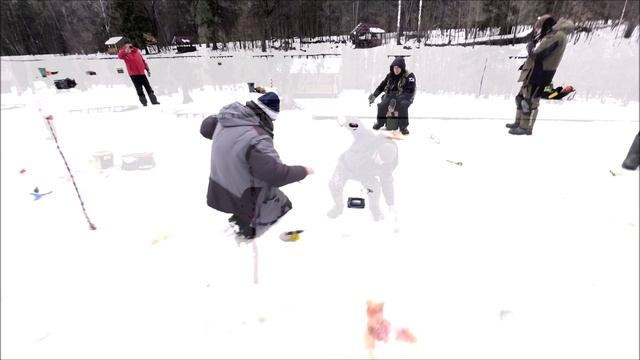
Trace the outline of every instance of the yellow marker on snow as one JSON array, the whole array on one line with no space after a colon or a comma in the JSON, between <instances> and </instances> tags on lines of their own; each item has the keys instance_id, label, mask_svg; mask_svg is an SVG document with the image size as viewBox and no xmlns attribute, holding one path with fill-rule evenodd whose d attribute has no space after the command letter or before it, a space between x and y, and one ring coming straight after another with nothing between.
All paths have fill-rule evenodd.
<instances>
[{"instance_id":1,"label":"yellow marker on snow","mask_svg":"<svg viewBox=\"0 0 640 360\"><path fill-rule=\"evenodd\" d=\"M297 230L293 231L290 231L283 233L280 235L280 239L286 242L294 242L300 239L300 234L305 230Z\"/></svg>"}]
</instances>

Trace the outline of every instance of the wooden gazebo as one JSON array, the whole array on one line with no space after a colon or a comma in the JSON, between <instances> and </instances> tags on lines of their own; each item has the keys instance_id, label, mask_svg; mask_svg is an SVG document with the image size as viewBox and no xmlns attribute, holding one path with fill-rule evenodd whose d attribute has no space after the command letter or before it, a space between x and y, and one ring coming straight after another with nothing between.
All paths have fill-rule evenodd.
<instances>
[{"instance_id":1,"label":"wooden gazebo","mask_svg":"<svg viewBox=\"0 0 640 360\"><path fill-rule=\"evenodd\" d=\"M182 53L193 52L197 50L195 45L194 38L195 37L185 36L181 36L175 35L177 36L174 36L172 41L172 45L176 46L177 53Z\"/></svg>"},{"instance_id":2,"label":"wooden gazebo","mask_svg":"<svg viewBox=\"0 0 640 360\"><path fill-rule=\"evenodd\" d=\"M350 34L350 39L356 48L369 48L378 46L382 45L382 36L386 31L376 26L369 24L363 23L359 23L352 31Z\"/></svg>"},{"instance_id":3,"label":"wooden gazebo","mask_svg":"<svg viewBox=\"0 0 640 360\"><path fill-rule=\"evenodd\" d=\"M143 33L143 38L145 43L146 53L149 54L155 54L159 52L158 43L157 39L152 35L149 33Z\"/></svg>"},{"instance_id":4,"label":"wooden gazebo","mask_svg":"<svg viewBox=\"0 0 640 360\"><path fill-rule=\"evenodd\" d=\"M125 40L123 36L117 36L109 38L104 44L107 46L107 53L111 55L117 55L119 48L123 45Z\"/></svg>"}]
</instances>

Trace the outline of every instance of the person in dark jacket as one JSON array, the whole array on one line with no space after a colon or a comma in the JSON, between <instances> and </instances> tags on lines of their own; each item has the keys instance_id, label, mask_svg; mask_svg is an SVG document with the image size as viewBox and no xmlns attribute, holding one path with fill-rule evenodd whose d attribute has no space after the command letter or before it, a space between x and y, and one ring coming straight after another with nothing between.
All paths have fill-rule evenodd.
<instances>
[{"instance_id":1,"label":"person in dark jacket","mask_svg":"<svg viewBox=\"0 0 640 360\"><path fill-rule=\"evenodd\" d=\"M400 57L396 57L390 65L390 70L386 77L369 97L369 103L372 104L379 95L384 92L385 94L378 105L377 120L373 127L376 131L385 125L387 111L391 100L396 99L396 110L398 113L398 123L400 130L403 135L409 135L408 124L408 109L414 100L416 88L416 79L414 74L406 69L404 58Z\"/></svg>"},{"instance_id":2,"label":"person in dark jacket","mask_svg":"<svg viewBox=\"0 0 640 360\"><path fill-rule=\"evenodd\" d=\"M249 101L244 105L237 102L224 106L217 115L211 115L203 120L200 131L205 138L213 140L211 154L211 166L207 196L207 203L211 208L232 215L229 221L238 226L238 235L247 239L252 239L265 231L292 208L292 203L279 188L290 183L302 180L308 175L313 173L313 169L302 166L290 166L283 164L273 145L273 122L279 113L280 103L279 97L272 91L261 96L255 101Z\"/></svg>"},{"instance_id":3,"label":"person in dark jacket","mask_svg":"<svg viewBox=\"0 0 640 360\"><path fill-rule=\"evenodd\" d=\"M532 134L533 126L537 117L538 107L544 88L550 84L560 63L567 44L567 37L574 29L574 25L570 20L562 18L556 23L555 19L549 15L543 15L537 19L532 36L532 40L527 44L527 50L528 56L525 62L520 68L521 72L518 81L523 83L519 92L516 97L516 103L517 109L515 122L505 125L510 128L509 133L515 135Z\"/></svg>"},{"instance_id":4,"label":"person in dark jacket","mask_svg":"<svg viewBox=\"0 0 640 360\"><path fill-rule=\"evenodd\" d=\"M127 41L119 51L117 56L124 61L129 75L133 83L140 101L143 106L147 106L147 100L143 91L143 86L146 91L152 104L156 105L160 104L157 99L145 73L146 70L148 76L150 76L150 70L139 49L133 46L131 42Z\"/></svg>"}]
</instances>

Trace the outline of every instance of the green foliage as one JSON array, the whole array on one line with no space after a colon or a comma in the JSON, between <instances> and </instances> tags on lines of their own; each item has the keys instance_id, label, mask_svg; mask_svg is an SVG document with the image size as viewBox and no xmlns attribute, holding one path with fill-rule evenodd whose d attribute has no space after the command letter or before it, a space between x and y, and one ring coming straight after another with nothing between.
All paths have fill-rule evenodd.
<instances>
[{"instance_id":1,"label":"green foliage","mask_svg":"<svg viewBox=\"0 0 640 360\"><path fill-rule=\"evenodd\" d=\"M114 23L121 33L123 35L130 39L136 48L144 48L145 44L143 36L144 32L151 32L152 24L144 9L144 5L141 1L123 0L112 0L111 7L112 14L111 15Z\"/></svg>"},{"instance_id":2,"label":"green foliage","mask_svg":"<svg viewBox=\"0 0 640 360\"><path fill-rule=\"evenodd\" d=\"M200 8L199 17L198 19L200 24L206 27L207 36L208 40L216 44L219 38L225 39L229 37L229 35L237 23L239 12L235 2L231 0L202 0Z\"/></svg>"}]
</instances>

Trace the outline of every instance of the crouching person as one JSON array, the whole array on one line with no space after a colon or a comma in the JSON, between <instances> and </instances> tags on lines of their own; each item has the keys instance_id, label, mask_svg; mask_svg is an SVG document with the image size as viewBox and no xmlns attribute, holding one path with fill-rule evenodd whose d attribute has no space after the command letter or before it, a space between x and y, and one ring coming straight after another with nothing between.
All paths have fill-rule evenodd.
<instances>
[{"instance_id":1,"label":"crouching person","mask_svg":"<svg viewBox=\"0 0 640 360\"><path fill-rule=\"evenodd\" d=\"M280 99L275 93L270 92L263 95L255 101L249 101L244 105L237 102L224 106L217 115L210 116L203 120L200 131L205 138L212 139L211 166L207 195L207 203L212 209L233 215L228 219L232 224L237 225L237 235L242 238L253 239L265 231L292 208L292 203L279 187L304 179L308 175L313 173L313 169L302 166L289 166L282 163L273 144L273 124L279 112Z\"/></svg>"}]
</instances>

